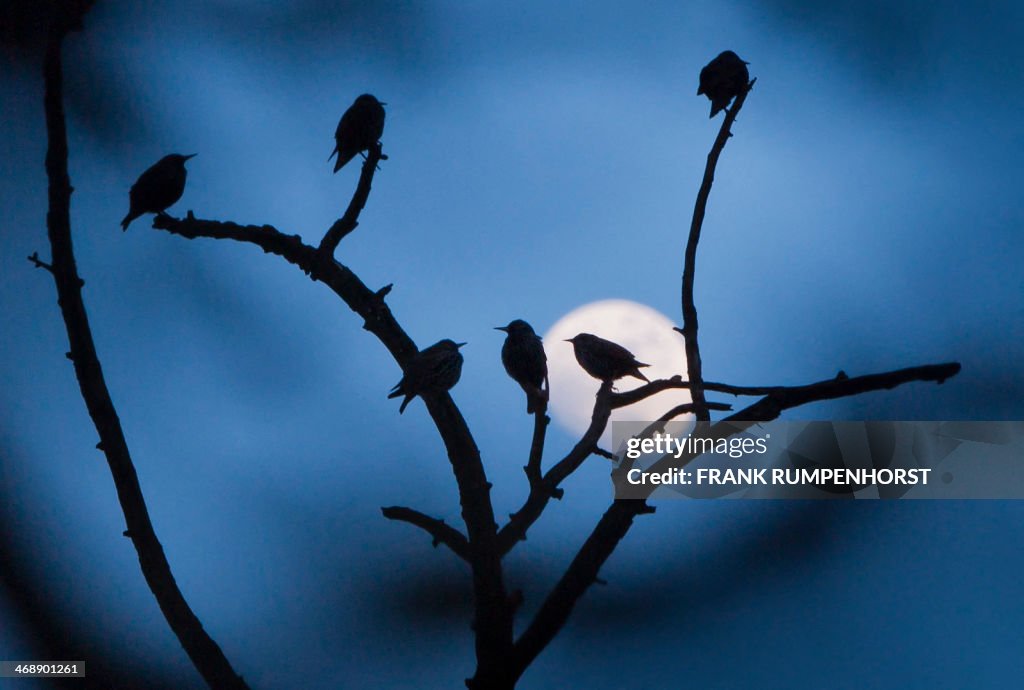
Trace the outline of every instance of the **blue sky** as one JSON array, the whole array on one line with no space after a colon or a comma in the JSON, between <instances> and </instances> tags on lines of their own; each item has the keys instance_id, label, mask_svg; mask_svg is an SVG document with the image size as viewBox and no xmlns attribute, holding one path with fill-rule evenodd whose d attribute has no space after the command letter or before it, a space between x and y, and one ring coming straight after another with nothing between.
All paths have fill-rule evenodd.
<instances>
[{"instance_id":1,"label":"blue sky","mask_svg":"<svg viewBox=\"0 0 1024 690\"><path fill-rule=\"evenodd\" d=\"M385 395L401 374L384 350L326 289L253 247L170 237L138 222L121 234L128 188L140 171L167 152L196 153L178 213L275 226L315 242L346 205L359 171L353 165L332 176L327 160L337 119L355 96L369 90L388 103L384 164L358 230L343 241L337 256L373 287L395 282L390 308L421 347L445 337L468 342L462 380L454 392L483 450L500 516L521 501L529 428L519 390L500 369L498 324L525 317L541 332L574 307L607 297L641 301L678 322L682 249L704 160L719 123L695 94L698 69L725 47L738 51L758 79L719 166L698 259L697 294L705 375L738 384L795 383L932 362L960 360L964 372L941 387L922 385L794 410L794 418L1021 419L1024 414L1024 314L1021 90L1014 85L1024 63L1021 7L1012 3L718 3L626 5L583 3L380 5L363 10L320 3L179 2L150 8L99 6L66 48L75 241L94 335L158 531L186 597L239 670L259 687L454 686L473 671L464 572L411 527L384 522L377 507L402 503L457 522L458 500L442 448L419 401L401 417ZM523 679L523 688L578 683L670 688L681 675L702 687L819 687L826 673L831 687L997 687L1020 675L1019 552L1022 510L1016 503L671 504L637 526L567 628ZM26 63L12 61L2 80L0 283L0 444L8 530L23 546L45 544L29 566L46 596L90 626L100 645L188 685L198 681L146 591L69 365L52 284L23 259L45 249L44 138L39 80ZM508 565L533 610L610 499L606 467L595 458L581 470ZM575 440L553 425L547 457L559 457ZM18 658L25 641L3 631L0 658ZM624 659L606 651L618 639Z\"/></svg>"}]
</instances>

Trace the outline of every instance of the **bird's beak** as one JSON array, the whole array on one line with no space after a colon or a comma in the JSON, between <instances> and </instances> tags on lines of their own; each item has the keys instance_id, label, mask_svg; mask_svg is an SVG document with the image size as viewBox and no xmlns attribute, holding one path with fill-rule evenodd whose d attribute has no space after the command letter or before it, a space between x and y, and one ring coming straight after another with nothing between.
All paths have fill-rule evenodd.
<instances>
[{"instance_id":1,"label":"bird's beak","mask_svg":"<svg viewBox=\"0 0 1024 690\"><path fill-rule=\"evenodd\" d=\"M198 155L195 153L193 154L191 154L184 156L183 157L184 160L187 160Z\"/></svg>"},{"instance_id":2,"label":"bird's beak","mask_svg":"<svg viewBox=\"0 0 1024 690\"><path fill-rule=\"evenodd\" d=\"M574 339L567 339L563 341L565 342L574 343Z\"/></svg>"},{"instance_id":3,"label":"bird's beak","mask_svg":"<svg viewBox=\"0 0 1024 690\"><path fill-rule=\"evenodd\" d=\"M505 327L496 327L493 329L501 331L508 333L508 328L507 326Z\"/></svg>"},{"instance_id":4,"label":"bird's beak","mask_svg":"<svg viewBox=\"0 0 1024 690\"><path fill-rule=\"evenodd\" d=\"M456 343L456 347L459 348L468 344L467 342L464 342L460 343Z\"/></svg>"}]
</instances>

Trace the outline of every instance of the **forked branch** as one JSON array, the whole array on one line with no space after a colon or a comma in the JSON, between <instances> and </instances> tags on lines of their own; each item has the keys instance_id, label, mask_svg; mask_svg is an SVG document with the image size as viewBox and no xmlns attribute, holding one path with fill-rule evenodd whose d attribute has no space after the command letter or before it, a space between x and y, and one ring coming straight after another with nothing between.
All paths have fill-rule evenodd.
<instances>
[{"instance_id":1,"label":"forked branch","mask_svg":"<svg viewBox=\"0 0 1024 690\"><path fill-rule=\"evenodd\" d=\"M520 675L562 628L576 604L597 577L599 570L629 530L637 516L654 511L644 499L617 499L613 501L564 574L515 644L515 668ZM713 425L708 435L712 438L725 438L737 432L736 422L766 422L777 418L784 410L815 402L846 397L868 392L889 389L914 381L941 383L961 371L958 362L923 366L851 378L837 378L801 386L776 389L753 404ZM649 468L649 472L663 472L671 468L683 467L697 456L684 454L680 459L668 454ZM655 485L648 485L646 497L655 489Z\"/></svg>"}]
</instances>

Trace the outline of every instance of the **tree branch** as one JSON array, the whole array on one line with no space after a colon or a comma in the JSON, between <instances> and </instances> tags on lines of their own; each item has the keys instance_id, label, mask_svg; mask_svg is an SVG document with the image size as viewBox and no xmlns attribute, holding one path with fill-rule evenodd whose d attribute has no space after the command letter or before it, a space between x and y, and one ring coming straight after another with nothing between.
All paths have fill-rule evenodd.
<instances>
[{"instance_id":1,"label":"tree branch","mask_svg":"<svg viewBox=\"0 0 1024 690\"><path fill-rule=\"evenodd\" d=\"M684 337L691 396L695 406L695 415L699 421L707 422L711 419L706 404L702 374L702 366L698 343L698 320L694 297L694 285L696 252L717 163L723 148L731 135L731 127L756 79L754 79L737 95L731 108L727 109L722 125L708 156L703 178L695 204L685 254L682 284L682 305L683 327L680 331Z\"/></svg>"},{"instance_id":2,"label":"tree branch","mask_svg":"<svg viewBox=\"0 0 1024 690\"><path fill-rule=\"evenodd\" d=\"M470 561L473 571L477 665L476 675L466 683L482 688L507 676L508 656L512 643L513 608L505 590L489 483L475 442L461 413L447 392L421 395L443 441L459 489L460 503L470 545ZM418 351L416 345L397 322L384 300L390 286L373 292L348 268L332 259L324 260L318 250L303 243L298 236L289 236L268 225L257 226L196 219L190 211L184 220L162 215L155 217L153 227L189 238L205 237L249 242L282 257L331 289L355 312L364 318L363 327L375 335L389 351L403 370Z\"/></svg>"},{"instance_id":3,"label":"tree branch","mask_svg":"<svg viewBox=\"0 0 1024 690\"><path fill-rule=\"evenodd\" d=\"M609 400L613 382L604 381L597 392L590 426L568 454L558 462L538 481L531 481L529 493L522 507L510 516L509 522L499 531L497 539L500 553L505 555L520 541L525 539L527 530L537 520L552 497L561 499L563 493L559 486L562 481L579 467L594 450L599 439L606 427L611 411Z\"/></svg>"},{"instance_id":4,"label":"tree branch","mask_svg":"<svg viewBox=\"0 0 1024 690\"><path fill-rule=\"evenodd\" d=\"M615 499L602 517L564 574L515 644L514 667L518 677L563 627L577 602L596 579L600 569L631 527L635 517L654 511L645 501L657 486L649 486L644 499ZM961 367L957 362L923 366L846 379L839 378L796 387L778 389L744 409L713 425L708 435L712 438L727 438L742 429L736 423L754 423L774 420L784 410L813 402L850 396L866 392L888 389L913 381L942 383L959 372ZM683 467L697 456L690 454L677 458L667 455L650 467L648 472L664 472L671 468Z\"/></svg>"},{"instance_id":5,"label":"tree branch","mask_svg":"<svg viewBox=\"0 0 1024 690\"><path fill-rule=\"evenodd\" d=\"M323 259L331 258L340 241L358 227L358 218L368 199L374 175L380 161L385 158L382 153L382 145L377 141L369 150L362 166L359 181L355 192L343 216L337 220L325 234L318 249Z\"/></svg>"},{"instance_id":6,"label":"tree branch","mask_svg":"<svg viewBox=\"0 0 1024 690\"><path fill-rule=\"evenodd\" d=\"M446 523L441 519L433 518L413 509L399 506L382 507L382 513L387 519L405 522L421 528L430 534L433 538L433 546L437 547L440 543L446 545L458 556L466 561L470 561L470 545L468 540L460 531Z\"/></svg>"},{"instance_id":7,"label":"tree branch","mask_svg":"<svg viewBox=\"0 0 1024 690\"><path fill-rule=\"evenodd\" d=\"M692 384L677 375L667 379L659 379L622 393L613 393L611 397L613 409L630 405L664 391L674 389L689 389ZM739 396L785 395L791 392L807 388L807 386L740 386L715 382L703 381L703 388L707 391L712 391ZM848 380L845 372L840 371L836 377L820 383ZM708 403L710 409L724 409L721 404Z\"/></svg>"},{"instance_id":8,"label":"tree branch","mask_svg":"<svg viewBox=\"0 0 1024 690\"><path fill-rule=\"evenodd\" d=\"M515 644L513 656L513 670L517 679L551 641L564 625L580 597L596 580L601 567L627 533L637 515L655 512L645 501L616 499L602 517L564 574Z\"/></svg>"},{"instance_id":9,"label":"tree branch","mask_svg":"<svg viewBox=\"0 0 1024 690\"><path fill-rule=\"evenodd\" d=\"M534 427L527 464L524 468L531 488L542 480L542 469L541 465L547 428L550 422L550 417L542 410L537 410L534 416Z\"/></svg>"},{"instance_id":10,"label":"tree branch","mask_svg":"<svg viewBox=\"0 0 1024 690\"><path fill-rule=\"evenodd\" d=\"M569 453L543 475L530 483L530 490L526 500L520 509L511 515L509 521L498 533L498 549L503 556L513 549L518 542L524 540L529 529L541 515L552 498L560 499L563 494L560 484L580 467L591 454L605 455L596 444L606 429L612 409L641 400L660 391L644 385L645 394L630 397L631 403L621 403L622 397L629 394L613 393L611 382L604 382L597 393L590 426ZM675 407L671 412L676 416L694 411L693 403ZM730 409L730 406L717 403L707 403L711 409Z\"/></svg>"},{"instance_id":11,"label":"tree branch","mask_svg":"<svg viewBox=\"0 0 1024 690\"><path fill-rule=\"evenodd\" d=\"M47 270L51 275L55 273L52 265L46 262L42 261L39 257L38 252L33 252L33 254L26 258L33 264L36 269L41 268Z\"/></svg>"},{"instance_id":12,"label":"tree branch","mask_svg":"<svg viewBox=\"0 0 1024 690\"><path fill-rule=\"evenodd\" d=\"M118 416L107 387L95 348L81 291L82 281L78 274L73 249L70 219L70 198L72 191L67 165L68 151L62 89L61 45L68 27L56 26L51 33L46 53L44 72L46 122L48 143L45 165L49 181L47 225L53 263L49 268L55 279L59 304L68 335L72 360L81 393L100 438L99 447L106 456L127 526L125 533L131 540L137 552L142 572L169 625L198 671L211 689L244 689L248 686L234 671L218 645L206 632L184 598L174 579L162 547L155 534Z\"/></svg>"}]
</instances>

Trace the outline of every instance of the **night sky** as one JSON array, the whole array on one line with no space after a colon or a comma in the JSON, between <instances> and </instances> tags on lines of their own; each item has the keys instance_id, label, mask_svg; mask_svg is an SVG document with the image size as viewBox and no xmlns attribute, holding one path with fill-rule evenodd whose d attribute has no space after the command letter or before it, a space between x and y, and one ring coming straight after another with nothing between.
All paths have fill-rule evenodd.
<instances>
[{"instance_id":1,"label":"night sky","mask_svg":"<svg viewBox=\"0 0 1024 690\"><path fill-rule=\"evenodd\" d=\"M403 504L460 525L457 493L443 446L419 399L401 416L386 395L402 374L383 347L336 297L281 259L235 242L185 239L150 229L148 216L121 233L129 188L140 172L168 152L193 153L185 195L170 213L274 226L314 244L346 207L359 173L355 162L333 176L327 159L338 118L357 95L369 91L387 103L383 162L358 228L335 254L372 288L395 283L387 303L420 348L445 337L467 342L462 380L453 391L483 453L499 523L522 502L531 428L520 390L501 369L498 326L525 317L542 333L575 307L613 297L646 304L678 323L683 249L704 161L720 123L696 93L699 68L726 47L742 55L756 79L718 168L698 256L696 292L705 377L740 385L794 384L955 359L964 371L943 385L923 384L800 408L786 416L799 419L1024 420L1023 126L1024 4L1007 2L666 3L356 3L169 0L157 3L100 3L64 46L74 241L94 337L156 527L179 585L204 625L253 688L459 687L474 668L468 568L414 527L384 520L378 507ZM520 687L880 688L1010 687L1024 675L1024 601L1020 586L1024 509L1018 502L665 502L632 529L562 632L523 677ZM144 582L70 365L52 280L24 259L35 250L47 257L42 84L33 42L5 30L0 87L0 548L12 566L0 574L0 660L46 656L24 600L42 602L77 632L83 659L104 658L115 673L143 672L171 687L202 687ZM519 630L569 562L612 496L606 459L592 457L506 562L509 585L525 590ZM577 439L552 423L546 458L560 457Z\"/></svg>"}]
</instances>

